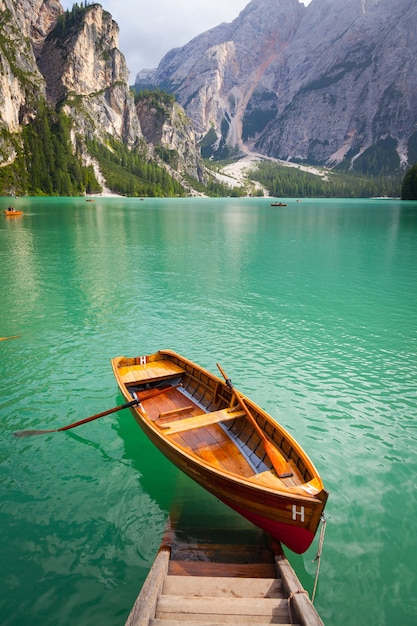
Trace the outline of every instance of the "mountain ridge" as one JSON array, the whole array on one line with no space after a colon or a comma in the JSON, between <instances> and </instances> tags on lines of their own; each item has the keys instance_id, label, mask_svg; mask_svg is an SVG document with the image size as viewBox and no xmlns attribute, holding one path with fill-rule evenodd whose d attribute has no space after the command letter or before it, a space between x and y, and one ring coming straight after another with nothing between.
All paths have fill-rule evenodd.
<instances>
[{"instance_id":1,"label":"mountain ridge","mask_svg":"<svg viewBox=\"0 0 417 626\"><path fill-rule=\"evenodd\" d=\"M69 195L103 187L132 195L161 194L198 194L206 192L221 193L201 157L237 157L250 153L301 164L364 172L370 176L392 176L417 160L417 92L413 61L416 50L415 34L417 10L414 0L399 0L392 9L388 0L352 0L347 9L342 0L314 0L307 8L297 0L252 0L230 24L224 23L194 38L186 45L168 52L154 72L145 71L137 86L142 88L144 79L153 81L154 95L134 94L129 85L125 58L118 46L119 27L110 14L97 3L65 11L57 0L0 0L0 193L52 193ZM176 95L167 99L162 88Z\"/></svg>"},{"instance_id":2,"label":"mountain ridge","mask_svg":"<svg viewBox=\"0 0 417 626\"><path fill-rule=\"evenodd\" d=\"M417 80L412 66L417 50L415 27L417 20L417 4L412 0L399 0L394 4L387 0L314 0L306 7L297 0L252 0L234 21L207 31L183 46L167 53L154 72L136 79L136 89L141 88L144 82L173 92L191 119L206 149L206 156L231 154L252 149L266 156L315 165L353 169L375 174L403 168L413 162L417 137ZM376 157L380 162L380 171L372 172L370 164Z\"/></svg>"}]
</instances>

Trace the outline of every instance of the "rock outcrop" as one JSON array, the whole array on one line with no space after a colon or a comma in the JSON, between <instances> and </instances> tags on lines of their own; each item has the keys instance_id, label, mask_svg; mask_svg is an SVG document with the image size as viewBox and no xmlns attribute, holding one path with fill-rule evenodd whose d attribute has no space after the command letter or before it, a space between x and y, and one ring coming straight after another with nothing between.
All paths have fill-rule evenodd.
<instances>
[{"instance_id":1,"label":"rock outcrop","mask_svg":"<svg viewBox=\"0 0 417 626\"><path fill-rule=\"evenodd\" d=\"M35 51L41 45L49 29L56 21L57 17L62 10L61 5L54 0L34 0L22 3L17 3L10 0L0 0L0 125L0 164L6 164L15 160L18 141L18 134L23 126L36 116L36 104L38 97L45 97L45 82L36 64Z\"/></svg>"},{"instance_id":2,"label":"rock outcrop","mask_svg":"<svg viewBox=\"0 0 417 626\"><path fill-rule=\"evenodd\" d=\"M197 144L195 130L190 120L185 113L184 109L176 102L174 98L162 93L153 92L145 94L138 98L136 105L136 109L144 137L148 145L153 146L154 150L180 174L189 176L200 181L205 181L206 177L205 168Z\"/></svg>"},{"instance_id":3,"label":"rock outcrop","mask_svg":"<svg viewBox=\"0 0 417 626\"><path fill-rule=\"evenodd\" d=\"M128 85L129 74L124 57L118 47L119 28L111 15L97 4L91 6L60 27L55 28L46 39L38 58L38 65L45 79L48 102L54 107L59 103L65 103L65 110L74 119L78 133L90 138L102 139L108 135L131 146L142 136L132 97Z\"/></svg>"}]
</instances>

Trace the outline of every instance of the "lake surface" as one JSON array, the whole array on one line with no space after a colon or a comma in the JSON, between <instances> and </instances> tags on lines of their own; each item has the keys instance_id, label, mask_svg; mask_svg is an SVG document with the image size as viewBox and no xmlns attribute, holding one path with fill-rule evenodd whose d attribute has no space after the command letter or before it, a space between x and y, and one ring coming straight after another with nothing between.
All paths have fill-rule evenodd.
<instances>
[{"instance_id":1,"label":"lake surface","mask_svg":"<svg viewBox=\"0 0 417 626\"><path fill-rule=\"evenodd\" d=\"M122 403L109 363L117 355L136 356L169 347L214 372L219 361L236 386L282 423L309 453L330 492L316 606L326 626L415 625L417 621L416 581L417 521L417 204L390 200L288 200L288 207L271 207L269 199L100 199L88 204L85 199L21 198L14 203L26 213L20 218L0 217L0 337L18 336L0 343L1 380L0 491L1 510L0 623L5 626L120 626L125 621L157 551L170 512L220 528L249 528L244 521L176 470L146 441L127 409L66 432L17 439L11 435L17 430L57 428ZM304 556L286 553L303 584L312 593L319 537ZM0 199L2 211L10 202Z\"/></svg>"}]
</instances>

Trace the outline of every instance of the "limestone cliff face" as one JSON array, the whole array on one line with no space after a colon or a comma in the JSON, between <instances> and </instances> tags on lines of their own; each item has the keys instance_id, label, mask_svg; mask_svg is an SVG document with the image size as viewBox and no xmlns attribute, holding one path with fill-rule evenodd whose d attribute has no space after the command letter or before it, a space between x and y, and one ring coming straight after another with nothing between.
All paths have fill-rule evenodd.
<instances>
[{"instance_id":1,"label":"limestone cliff face","mask_svg":"<svg viewBox=\"0 0 417 626\"><path fill-rule=\"evenodd\" d=\"M254 91L260 87L269 89L273 77L268 75L268 70L279 57L293 36L301 20L304 6L296 0L252 0L232 24L223 24L201 35L182 48L171 51L164 57L152 79L152 84L166 87L175 93L200 134L206 134L212 126L217 130L218 145L224 141L229 145L240 149L242 142L243 116Z\"/></svg>"},{"instance_id":2,"label":"limestone cliff face","mask_svg":"<svg viewBox=\"0 0 417 626\"><path fill-rule=\"evenodd\" d=\"M313 0L294 40L283 58L281 77L274 84L274 91L281 94L277 115L266 131L260 135L256 145L260 151L283 158L298 158L310 162L333 166L345 160L352 163L369 148L392 138L401 162L406 164L411 156L411 148L417 128L417 76L415 72L414 61L417 50L417 4L412 0L399 0L395 3L384 0L352 0L348 3L341 0Z\"/></svg>"},{"instance_id":3,"label":"limestone cliff face","mask_svg":"<svg viewBox=\"0 0 417 626\"><path fill-rule=\"evenodd\" d=\"M167 160L170 155L172 164L179 174L187 174L202 182L206 179L205 168L197 144L195 130L190 120L185 113L184 109L171 97L167 97L162 94L148 94L141 97L137 100L136 109L146 142L158 152L158 148L162 148Z\"/></svg>"},{"instance_id":4,"label":"limestone cliff face","mask_svg":"<svg viewBox=\"0 0 417 626\"><path fill-rule=\"evenodd\" d=\"M66 112L74 119L78 132L86 136L99 138L108 135L132 145L142 136L132 97L128 85L128 71L124 57L118 47L119 27L108 12L104 11L100 5L91 5L88 9L65 24L65 28L56 28L48 36L38 57L38 65L45 79L47 99L52 106L56 106L59 102L64 102Z\"/></svg>"},{"instance_id":5,"label":"limestone cliff face","mask_svg":"<svg viewBox=\"0 0 417 626\"><path fill-rule=\"evenodd\" d=\"M62 14L63 10L59 0L29 0L26 2L15 2L14 5L19 22L23 25L24 31L31 41L32 47L36 56L42 47L46 37L54 26L59 15Z\"/></svg>"},{"instance_id":6,"label":"limestone cliff face","mask_svg":"<svg viewBox=\"0 0 417 626\"><path fill-rule=\"evenodd\" d=\"M0 130L6 131L6 135L0 133L0 163L5 164L12 162L16 155L16 142L10 140L10 136L17 135L20 131L22 126L30 121L36 114L36 99L45 95L45 83L36 63L35 54L36 47L42 44L48 30L55 22L59 13L63 11L59 3L54 0L34 0L18 3L11 0L0 0Z\"/></svg>"},{"instance_id":7,"label":"limestone cliff face","mask_svg":"<svg viewBox=\"0 0 417 626\"><path fill-rule=\"evenodd\" d=\"M306 7L295 0L252 0L232 24L223 24L195 38L185 46L171 51L163 58L155 72L138 78L137 84L145 82L166 88L175 93L201 136L210 134L212 152L223 145L254 150L275 157L333 166L342 162L352 164L371 147L389 144L397 159L405 164L417 156L417 75L413 69L417 51L417 2L410 0L314 0Z\"/></svg>"},{"instance_id":8,"label":"limestone cliff face","mask_svg":"<svg viewBox=\"0 0 417 626\"><path fill-rule=\"evenodd\" d=\"M73 118L75 131L82 135L102 137L107 133L117 139L132 144L142 137L140 126L128 85L128 73L124 58L118 48L118 26L100 5L93 5L86 10L82 11L67 23L57 27L57 19L64 14L61 4L55 0L0 0L1 57L0 87L1 127L10 133L16 134L16 141L24 123L28 123L36 116L37 102L45 96L51 107L64 102L66 112ZM15 154L15 144L9 137L2 140L0 157L3 164L13 161Z\"/></svg>"}]
</instances>

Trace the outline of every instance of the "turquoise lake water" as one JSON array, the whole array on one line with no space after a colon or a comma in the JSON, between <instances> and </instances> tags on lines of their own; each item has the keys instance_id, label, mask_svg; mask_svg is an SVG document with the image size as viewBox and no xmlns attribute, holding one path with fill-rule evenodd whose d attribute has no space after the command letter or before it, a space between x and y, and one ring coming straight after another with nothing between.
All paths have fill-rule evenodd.
<instances>
[{"instance_id":1,"label":"turquoise lake water","mask_svg":"<svg viewBox=\"0 0 417 626\"><path fill-rule=\"evenodd\" d=\"M236 386L282 423L305 448L320 472L330 495L326 510L327 524L315 604L326 626L411 626L417 623L416 565L417 379L417 204L390 200L288 200L288 207L272 208L267 198L214 200L100 199L88 204L84 199L17 199L14 205L26 212L20 219L2 216L10 201L0 198L0 337L19 336L0 343L1 360L0 511L1 536L0 623L5 626L114 626L123 625L158 549L170 510L219 528L249 528L246 523L169 464L149 443L126 410L65 432L16 439L14 430L57 428L122 403L109 363L117 355L136 356L169 347L214 372L219 361ZM318 537L305 555L287 554L304 587L312 593Z\"/></svg>"}]
</instances>

